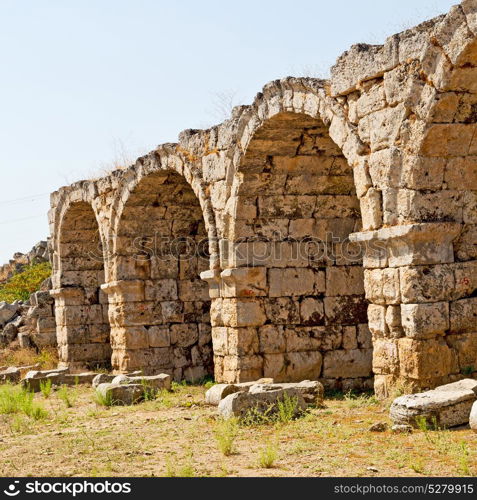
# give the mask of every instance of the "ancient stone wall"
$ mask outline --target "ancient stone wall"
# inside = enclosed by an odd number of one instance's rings
[[[389,38],[383,46],[356,45],[340,57],[329,81],[306,78],[288,78],[267,84],[251,106],[236,107],[230,120],[208,130],[187,130],[180,135],[178,144],[163,144],[133,165],[99,180],[78,182],[52,194],[50,216],[60,357],[64,363],[93,364],[110,360],[118,372],[136,368],[167,370],[177,378],[197,379],[214,369],[217,381],[244,381],[267,375],[283,381],[318,377],[334,388],[364,387],[374,379],[376,393],[384,397],[396,383],[416,388],[430,387],[477,372],[477,190],[476,87],[477,75],[477,0],[465,0],[447,14]]]

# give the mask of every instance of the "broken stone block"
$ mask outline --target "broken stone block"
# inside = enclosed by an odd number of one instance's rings
[[[6,369],[1,371],[0,372],[0,382],[4,382],[17,383],[20,381],[20,377],[21,373],[19,368],[14,367],[10,367]]]
[[[287,389],[274,389],[276,390],[251,392],[240,392],[229,395],[220,401],[218,408],[219,414],[226,419],[234,417],[242,417],[251,409],[263,413],[274,409],[279,401],[283,400],[286,393],[290,397],[295,397],[297,400],[297,413],[307,407],[302,395],[298,391]]]
[[[256,384],[251,386],[249,392],[254,393],[277,390],[278,389],[295,391],[301,395],[307,404],[318,404],[323,400],[324,392],[324,387],[322,383],[318,381],[312,381],[307,380],[297,383],[280,383]]]
[[[0,326],[2,326],[9,322],[16,315],[20,308],[20,304],[16,303],[12,304],[5,302],[0,302]]]
[[[58,368],[52,370],[34,371],[30,371],[26,374],[24,379],[22,381],[22,386],[26,389],[33,392],[39,392],[41,387],[41,383],[47,379],[47,376],[51,376],[52,383],[55,383],[55,377],[59,377],[60,374],[65,374],[69,372],[69,368]]]
[[[92,383],[93,388],[97,388],[100,384],[108,383],[111,383],[116,376],[117,375],[110,374],[100,373],[102,374],[98,374],[93,378]]]
[[[432,390],[421,393],[402,396],[395,399],[390,409],[390,416],[394,424],[399,425],[410,425],[417,427],[417,419],[424,418],[431,426],[435,421],[438,426],[446,428],[462,425],[468,423],[472,406],[477,399],[477,380],[466,379],[454,383],[445,385]]]
[[[105,401],[109,401],[111,405],[131,405],[140,402],[144,397],[144,387],[140,384],[120,384],[104,383],[97,386],[96,390]]]
[[[32,347],[32,342],[29,333],[25,332],[19,332],[18,334],[18,338],[19,344],[21,348],[27,348]]]
[[[469,421],[470,428],[475,432],[477,433],[477,402],[475,402],[472,407],[470,416]]]
[[[217,406],[219,405],[220,401],[229,395],[234,393],[248,391],[249,387],[244,388],[234,384],[216,384],[207,391],[205,395],[205,400],[207,404]]]
[[[160,374],[153,376],[135,376],[119,375],[114,378],[111,383],[114,384],[124,384],[128,385],[135,384],[140,384],[144,388],[151,390],[157,391],[162,389],[169,390],[171,389],[172,379],[170,375],[166,374]]]
[[[5,326],[3,330],[3,334],[6,338],[6,343],[11,343],[17,337],[18,331],[18,327],[13,323],[15,322],[10,322]]]
[[[71,386],[82,384],[91,384],[97,375],[97,373],[91,372],[86,372],[84,373],[73,374],[67,373],[54,373],[47,375],[46,379],[51,379],[55,385],[73,385]]]

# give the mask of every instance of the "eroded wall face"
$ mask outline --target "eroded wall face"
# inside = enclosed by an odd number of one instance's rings
[[[220,298],[214,299],[212,316],[216,379],[226,381],[253,380],[263,376],[283,381],[323,378],[328,386],[347,389],[372,386],[371,375],[372,349],[370,332],[367,327],[367,302],[364,296],[363,270],[360,249],[349,242],[348,235],[360,227],[360,212],[351,169],[339,149],[330,138],[325,127],[317,121],[300,114],[283,114],[275,117],[258,130],[250,144],[229,203],[235,205],[228,222],[228,239],[221,242],[223,270],[220,279]]]
[[[129,197],[121,217],[116,237],[114,255],[112,259],[112,279],[105,288],[109,296],[109,316],[113,350],[112,363],[115,370],[124,371],[141,369],[146,373],[168,372],[177,380],[197,380],[213,372],[213,360],[211,344],[210,305],[207,284],[199,278],[199,273],[208,267],[207,240],[201,208],[195,194],[183,178],[176,173],[153,174],[142,180]]]
[[[84,202],[73,203],[65,215],[62,223],[59,253],[54,259],[59,259],[59,271],[55,277],[57,289],[50,292],[56,299],[55,315],[60,363],[67,364],[72,368],[83,369],[91,369],[99,367],[109,367],[111,358],[110,331],[107,310],[107,299],[100,289],[101,284],[104,283],[104,262],[98,227],[94,213],[90,205]]]

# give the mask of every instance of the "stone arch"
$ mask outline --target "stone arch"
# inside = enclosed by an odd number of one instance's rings
[[[323,379],[329,386],[348,389],[370,387],[372,348],[366,315],[367,303],[364,296],[362,259],[359,248],[349,242],[348,235],[361,227],[360,209],[354,186],[353,171],[341,148],[330,137],[329,125],[334,122],[333,134],[354,160],[363,150],[363,146],[345,121],[340,110],[329,101],[315,81],[289,79],[269,85],[248,112],[239,144],[241,149],[229,174],[230,191],[225,212],[224,230],[221,245],[222,272],[219,279],[220,297],[213,300],[213,339],[217,380],[250,380],[265,376],[278,380]]]
[[[89,202],[72,197],[60,207],[56,238],[53,244],[54,251],[53,260],[53,281],[55,289],[50,292],[55,299],[55,312],[57,328],[57,335],[60,363],[74,369],[104,367],[110,366],[111,349],[110,344],[110,331],[107,316],[107,300],[100,288],[104,281],[104,269],[103,244],[95,212]]]
[[[210,319],[210,301],[207,284],[200,279],[199,273],[209,269],[210,262],[208,234],[200,201],[186,178],[175,169],[155,169],[141,171],[126,186],[121,197],[122,202],[116,216],[112,239],[112,251],[110,263],[110,281],[103,288],[109,295],[113,353],[112,362],[114,370],[123,371],[141,369],[146,373],[168,372],[176,379],[197,380],[213,372]]]

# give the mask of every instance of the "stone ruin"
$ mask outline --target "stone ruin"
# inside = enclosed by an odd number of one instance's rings
[[[330,80],[288,78],[268,83],[250,106],[235,107],[231,119],[207,130],[185,130],[176,144],[163,144],[130,166],[99,179],[78,182],[52,193],[49,213],[57,337],[61,364],[80,369],[109,364],[118,373],[141,369],[145,373],[168,373],[176,379],[195,380],[213,373],[217,382],[236,383],[268,377],[277,382],[318,379],[326,386],[345,390],[372,387],[381,398],[399,383],[415,389],[427,389],[477,374],[477,0],[464,0],[446,14],[388,38],[383,45],[356,45],[342,55],[332,69]]]

